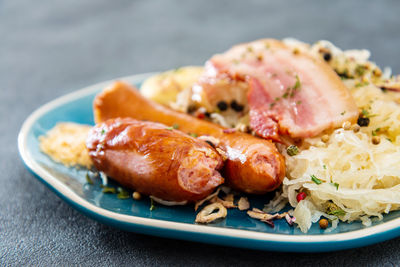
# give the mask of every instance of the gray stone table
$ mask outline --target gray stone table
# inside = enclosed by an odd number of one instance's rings
[[[328,39],[343,48],[366,48],[371,50],[374,60],[381,66],[391,66],[395,73],[400,73],[400,1],[272,1],[198,1],[68,0],[64,1],[50,0],[29,1],[25,0],[0,0],[0,120],[1,124],[0,139],[0,265],[20,266],[25,265],[43,266],[54,265],[116,266],[143,265],[201,265],[218,266],[242,265],[301,266],[322,265],[391,266],[400,265],[400,238],[367,247],[331,253],[313,254],[297,254],[255,251],[166,239],[125,232],[103,225],[84,216],[66,204],[36,179],[24,167],[17,153],[17,134],[24,119],[34,110],[43,104],[57,97],[97,82],[131,74],[168,69],[190,64],[201,64],[214,53],[223,51],[236,43],[266,37],[280,38],[292,36],[311,43],[319,39]]]

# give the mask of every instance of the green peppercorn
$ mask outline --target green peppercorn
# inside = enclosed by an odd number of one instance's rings
[[[287,153],[289,156],[293,156],[298,154],[299,152],[298,147],[295,145],[290,145],[287,149]]]

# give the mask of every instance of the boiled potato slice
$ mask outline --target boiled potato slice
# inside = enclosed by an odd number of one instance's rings
[[[192,86],[198,79],[204,70],[204,67],[194,66],[186,66],[174,70],[170,70],[153,76],[144,81],[141,87],[141,92],[144,96],[161,104],[167,105],[176,100],[177,94],[187,88]]]

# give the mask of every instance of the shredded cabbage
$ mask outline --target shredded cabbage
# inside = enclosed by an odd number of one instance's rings
[[[366,226],[371,225],[371,217],[375,217],[379,220],[383,218],[383,214],[400,209],[400,110],[398,101],[400,93],[392,93],[384,92],[368,78],[366,82],[365,74],[363,77],[351,77],[343,81],[350,90],[360,110],[370,120],[368,127],[361,127],[359,131],[337,129],[328,134],[329,138],[328,142],[322,142],[321,136],[305,139],[300,153],[294,156],[290,156],[283,150],[286,160],[287,176],[284,180],[282,196],[287,198],[291,206],[295,208],[294,214],[297,224],[303,232],[307,232],[313,223],[317,222],[322,216],[332,220],[332,226],[325,231],[331,231],[336,227],[339,220],[348,222],[359,220]],[[322,41],[311,47],[311,51],[316,51],[322,47],[328,47],[333,54],[333,68],[337,70],[347,69],[351,75],[357,72],[353,69],[360,64],[376,65],[367,61],[369,57],[369,52],[364,50],[353,50],[343,52],[328,42]],[[296,195],[301,191],[307,192],[308,198],[297,203]],[[328,214],[327,209],[328,205],[332,205],[342,212],[335,214]],[[311,174],[323,182],[319,184],[312,181]],[[378,139],[377,145],[373,143],[372,138]]]

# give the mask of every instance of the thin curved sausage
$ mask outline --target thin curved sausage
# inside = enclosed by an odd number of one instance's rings
[[[169,201],[187,201],[192,202],[202,199],[210,194],[216,187],[225,181],[218,171],[222,166],[222,158],[211,146],[202,141],[158,123],[138,121],[130,118],[118,119],[109,119],[103,123],[98,124],[90,130],[86,144],[90,155],[97,169],[105,173],[120,183],[141,193]]]
[[[285,175],[285,165],[283,156],[277,150],[274,144],[270,141],[258,138],[251,135],[239,132],[225,133],[224,128],[210,122],[195,118],[187,114],[174,111],[151,101],[145,98],[133,87],[125,83],[116,81],[111,87],[107,88],[101,93],[97,95],[94,101],[94,114],[96,122],[101,122],[111,118],[122,117],[131,117],[135,119],[159,122],[171,126],[175,124],[179,124],[179,130],[188,133],[195,133],[199,136],[204,135],[210,135],[220,140],[220,146],[226,153],[228,157],[224,169],[225,177],[230,185],[234,188],[244,192],[256,194],[263,194],[271,191],[277,188],[281,183]]]

